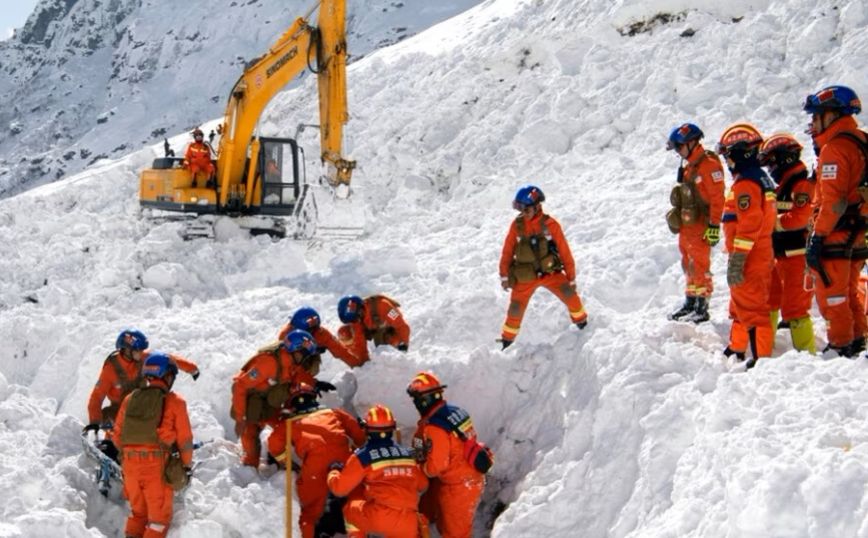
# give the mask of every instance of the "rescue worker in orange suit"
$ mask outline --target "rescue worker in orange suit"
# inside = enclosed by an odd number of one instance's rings
[[[759,159],[761,165],[765,166],[777,185],[776,191],[778,220],[772,237],[775,261],[769,297],[769,305],[772,312],[772,329],[777,328],[776,317],[779,309],[782,320],[781,327],[789,328],[794,348],[815,353],[813,327],[809,312],[813,298],[813,292],[805,289],[805,249],[808,225],[811,218],[814,184],[801,158],[802,145],[791,135],[786,133],[778,133],[765,140],[760,147]]]
[[[522,319],[531,297],[538,287],[544,287],[554,294],[567,306],[571,320],[581,330],[587,325],[587,314],[576,290],[575,277],[575,265],[570,248],[557,221],[543,212],[541,204],[545,199],[543,192],[536,186],[526,185],[517,190],[512,207],[521,212],[512,223],[503,246],[499,267],[502,289],[512,290],[506,319],[502,327],[501,343],[504,350],[513,343],[519,331]]]
[[[364,538],[370,534],[391,538],[414,538],[422,535],[421,530],[427,530],[427,522],[418,512],[419,494],[427,488],[428,481],[408,449],[398,444],[392,437],[397,423],[388,407],[377,404],[368,411],[365,418],[367,442],[353,453],[346,462],[334,462],[327,478],[329,490],[338,497],[349,497],[343,509],[344,517],[348,538]]]
[[[147,337],[139,330],[131,328],[122,330],[116,339],[116,349],[105,359],[97,382],[91,392],[88,403],[88,422],[83,431],[97,431],[101,425],[113,422],[123,399],[142,383],[142,363],[149,355]],[[180,369],[188,373],[196,380],[200,374],[196,364],[176,354],[168,354]],[[117,453],[109,438],[100,448],[114,459]],[[109,399],[109,406],[102,407],[105,398]]]
[[[863,299],[859,294],[859,279],[868,253],[864,236],[866,228],[865,205],[858,189],[861,181],[866,180],[867,136],[858,126],[854,116],[861,111],[861,102],[853,89],[843,86],[831,86],[807,97],[803,110],[812,115],[810,131],[815,147],[819,148],[817,168],[816,213],[812,232],[807,245],[806,262],[815,276],[815,293],[820,311],[827,323],[828,350],[834,350],[839,356],[853,357],[865,348],[866,320],[863,309]]]
[[[361,364],[359,360],[351,350],[334,336],[330,331],[321,325],[321,318],[317,311],[310,307],[306,306],[297,310],[292,316],[289,322],[281,328],[278,339],[282,341],[291,330],[298,329],[309,332],[313,337],[320,351],[326,350],[352,368]]]
[[[296,485],[301,512],[299,519],[299,525],[303,538],[319,537],[327,525],[331,531],[344,533],[344,529],[329,527],[336,522],[330,521],[319,522],[327,506],[328,489],[326,481],[330,463],[345,462],[352,453],[350,446],[362,446],[367,438],[357,418],[342,410],[323,407],[318,403],[318,394],[314,387],[305,383],[300,383],[292,388],[287,416],[282,416],[268,439],[268,451],[274,461],[285,468],[288,457],[286,450],[286,420],[291,422],[292,447],[301,461],[300,470],[297,476]],[[340,507],[331,516],[338,518],[338,523],[342,526]],[[326,516],[329,520],[334,518]]]
[[[182,397],[171,391],[178,369],[173,359],[166,354],[155,352],[146,359],[143,366],[144,386],[137,389],[124,399],[119,411],[115,428],[115,435],[121,455],[125,495],[130,504],[131,514],[126,521],[125,532],[126,537],[145,538],[159,538],[167,535],[172,518],[174,489],[164,478],[164,467],[172,450],[178,451],[187,479],[191,474],[193,439],[186,403]]]
[[[447,404],[443,396],[444,386],[432,372],[420,372],[409,383],[407,391],[420,415],[413,441],[415,454],[430,482],[429,488],[421,500],[420,509],[427,518],[434,523],[443,538],[471,538],[474,515],[485,484],[484,474],[468,461],[466,449],[467,440],[475,441],[477,436],[469,414],[461,408]]]
[[[213,186],[213,177],[215,172],[215,168],[212,162],[212,149],[210,145],[204,141],[204,135],[201,129],[197,128],[192,132],[194,141],[187,146],[183,165],[190,170],[194,187],[199,187],[201,180],[201,185],[209,187]]]
[[[360,366],[369,360],[367,341],[373,341],[375,346],[390,345],[403,352],[407,352],[410,341],[410,328],[403,316],[396,301],[384,295],[374,295],[364,298],[354,295],[346,295],[339,300],[337,308],[342,325],[338,332],[338,338],[350,351],[355,358],[353,364],[345,360],[351,367]]]
[[[725,186],[723,168],[717,155],[704,149],[700,141],[704,135],[697,125],[686,123],[671,131],[666,148],[675,151],[683,160],[678,170],[677,183],[670,196],[674,208],[666,215],[671,232],[678,234],[682,268],[686,278],[685,303],[670,315],[669,319],[701,323],[709,320],[708,302],[713,291],[713,284],[710,263],[711,248],[720,241],[720,224],[725,194]]]
[[[719,140],[718,153],[724,157],[734,180],[731,189],[731,198],[724,215],[726,248],[729,255],[727,267],[727,281],[730,287],[730,313],[732,320],[729,343],[723,354],[730,356],[735,354],[738,359],[745,359],[748,346],[752,355],[746,364],[747,369],[754,367],[759,357],[771,357],[774,340],[768,301],[774,262],[772,236],[777,220],[775,187],[759,165],[758,154],[763,137],[753,125],[739,122],[727,128]]]
[[[274,426],[279,419],[281,410],[288,399],[291,386],[303,382],[315,387],[319,384],[314,377],[319,371],[316,342],[307,331],[293,330],[280,342],[261,348],[241,369],[233,378],[231,416],[235,423],[235,432],[242,444],[242,464],[258,468],[261,449],[260,434],[266,426]]]

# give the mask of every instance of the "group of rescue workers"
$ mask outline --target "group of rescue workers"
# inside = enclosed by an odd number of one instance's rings
[[[802,147],[791,134],[779,133],[764,139],[755,126],[738,122],[725,130],[714,153],[703,148],[700,127],[688,122],[671,131],[667,146],[682,158],[666,221],[678,236],[686,282],[686,301],[670,318],[701,323],[709,319],[708,302],[713,290],[709,253],[724,229],[732,326],[725,354],[744,361],[750,348],[749,368],[761,357],[771,357],[775,328],[789,327],[795,349],[815,352],[810,310],[813,295],[827,324],[829,349],[849,358],[865,349],[866,324],[865,295],[858,285],[868,251],[865,240],[868,190],[868,138],[853,118],[862,108],[852,89],[833,85],[807,97],[804,110],[813,116],[810,131],[818,158],[816,173],[810,176],[801,158]],[[494,455],[479,439],[468,412],[445,401],[444,386],[433,372],[419,372],[406,389],[420,416],[410,449],[398,443],[394,415],[384,404],[373,405],[362,419],[320,403],[320,395],[337,387],[317,379],[324,351],[355,369],[370,360],[368,341],[407,351],[411,333],[397,302],[381,294],[362,298],[351,294],[340,299],[337,308],[342,325],[335,335],[325,328],[316,309],[302,306],[279,331],[277,341],[258,350],[233,377],[230,413],[241,445],[241,464],[258,468],[262,454],[261,435],[268,430],[266,454],[268,464],[297,471],[296,485],[301,512],[298,523],[304,538],[346,534],[351,537],[377,536],[403,538],[427,536],[430,521],[444,538],[466,538],[472,536],[473,519]],[[148,339],[138,329],[122,330],[89,398],[87,432],[111,425],[99,449],[122,464],[125,494],[132,509],[124,530],[127,538],[165,537],[171,521],[173,492],[186,486],[192,474],[193,438],[185,401],[170,389],[180,369],[197,379],[199,367],[182,356],[149,350]],[[581,331],[589,321],[576,287],[576,266],[560,224],[541,209],[545,197],[539,186],[527,185],[517,190],[512,205],[519,213],[508,230],[499,265],[502,288],[512,291],[500,341],[504,350],[515,341],[530,297],[543,286],[566,304],[571,322]],[[718,155],[723,156],[734,180],[725,196],[724,172]],[[290,443],[298,462],[287,451],[287,420],[291,424]],[[195,147],[186,160],[196,167]],[[194,144],[203,144],[200,130]]]
[[[726,354],[752,368],[760,357],[771,357],[776,329],[789,328],[794,349],[816,353],[810,310],[814,296],[827,326],[827,351],[850,358],[865,350],[867,326],[865,292],[859,281],[868,253],[865,235],[868,228],[868,135],[859,129],[854,116],[862,110],[860,101],[853,89],[836,84],[807,97],[803,110],[811,115],[810,133],[818,163],[812,175],[801,159],[802,147],[792,134],[778,133],[764,138],[756,127],[747,123],[731,124],[720,137],[716,153],[702,148],[703,131],[690,122],[672,129],[666,146],[682,158],[666,221],[673,233],[678,233],[682,267],[686,278],[686,300],[669,318],[701,323],[709,319],[708,302],[713,290],[710,262],[710,249],[719,242],[722,222],[728,256],[727,277],[730,293],[729,313],[732,322]],[[724,173],[718,156],[723,156],[734,181],[725,196]]]
[[[296,488],[301,511],[298,523],[304,538],[331,536],[342,532],[351,537],[427,537],[430,521],[444,537],[471,537],[475,510],[494,454],[479,440],[468,412],[445,402],[445,385],[431,372],[419,372],[410,382],[406,391],[420,415],[411,449],[402,446],[395,437],[397,425],[390,409],[380,404],[372,406],[362,419],[320,404],[320,393],[336,389],[334,385],[316,379],[325,350],[352,368],[369,361],[368,341],[408,351],[410,331],[396,301],[380,294],[364,298],[353,295],[340,298],[337,311],[343,324],[335,336],[321,324],[319,313],[309,306],[298,309],[280,330],[278,341],[259,350],[233,377],[231,413],[241,445],[241,463],[259,468],[261,452],[260,436],[268,427],[267,452],[268,464],[297,471]],[[173,493],[187,486],[192,475],[193,437],[185,400],[171,389],[180,369],[197,379],[200,371],[194,363],[179,355],[150,350],[147,337],[137,329],[125,329],[117,336],[115,350],[106,358],[88,403],[88,422],[83,433],[107,429],[98,448],[122,465],[124,493],[132,509],[124,530],[127,537],[157,538],[167,535],[173,514]],[[286,453],[287,421],[291,422],[291,446],[299,463]]]

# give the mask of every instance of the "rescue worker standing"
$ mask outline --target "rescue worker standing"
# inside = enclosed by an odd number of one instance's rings
[[[84,431],[96,430],[103,424],[112,423],[124,398],[142,383],[142,363],[149,356],[147,336],[139,330],[131,328],[122,330],[118,335],[115,342],[116,348],[104,361],[98,380],[91,392],[88,403],[88,424]],[[196,364],[176,354],[167,354],[180,369],[190,374],[194,380],[198,378],[199,372]],[[109,399],[109,406],[102,407],[105,398]]]
[[[808,233],[807,229],[812,213],[812,203],[814,184],[800,158],[802,146],[791,134],[778,133],[765,140],[761,146],[759,156],[760,164],[766,167],[777,185],[776,193],[778,218],[772,238],[775,258],[775,268],[773,272],[769,297],[769,305],[772,312],[772,327],[774,331],[777,324],[775,318],[779,309],[783,327],[789,328],[794,348],[815,353],[813,326],[809,313],[814,293],[805,289],[805,247]]]
[[[122,467],[124,478],[124,493],[130,504],[131,514],[126,522],[125,533],[126,537],[145,538],[160,538],[167,535],[172,518],[174,487],[185,485],[191,474],[193,439],[186,403],[182,397],[171,391],[178,369],[173,360],[166,354],[155,352],[146,359],[143,368],[144,386],[137,389],[124,399],[119,411],[115,428],[115,435],[122,458]],[[173,450],[177,452],[183,467],[182,474],[183,484],[169,484],[166,476],[169,457]]]
[[[343,510],[347,533],[350,538],[364,538],[370,534],[375,534],[390,538],[414,538],[420,536],[420,528],[427,529],[427,522],[418,512],[419,494],[427,489],[428,481],[408,450],[393,440],[396,422],[389,408],[379,404],[372,407],[366,414],[365,423],[367,442],[353,453],[345,463],[335,462],[328,476],[328,487],[333,494],[340,497],[350,496]]]
[[[728,254],[727,281],[730,287],[730,315],[732,319],[729,344],[724,353],[742,358],[750,347],[751,357],[746,366],[751,369],[760,357],[771,357],[774,339],[771,323],[768,299],[774,260],[771,237],[777,220],[774,186],[759,164],[758,155],[762,137],[756,128],[747,123],[738,123],[727,128],[719,140],[718,153],[724,157],[734,180],[731,189],[731,200],[723,219]]]
[[[668,317],[674,320],[684,319],[696,323],[709,321],[708,302],[713,291],[713,283],[710,268],[710,251],[720,241],[720,222],[723,210],[725,185],[722,165],[717,155],[704,149],[700,141],[704,135],[697,125],[686,123],[671,131],[666,148],[675,151],[682,159],[682,165],[678,168],[677,183],[669,196],[674,208],[666,215],[671,232],[678,234],[682,269],[686,278],[685,303]]]
[[[213,185],[213,179],[215,168],[212,162],[212,149],[210,145],[204,141],[204,135],[201,129],[197,128],[192,133],[194,140],[186,149],[183,165],[190,170],[192,178],[192,187],[200,187],[200,179],[204,179],[203,186],[210,187]]]
[[[817,168],[816,208],[817,212],[807,247],[806,262],[815,276],[815,292],[820,311],[827,323],[828,348],[841,356],[852,357],[865,348],[866,321],[859,292],[859,277],[868,254],[865,242],[866,223],[863,211],[863,198],[859,191],[860,184],[865,178],[867,153],[865,133],[859,129],[854,116],[861,111],[861,102],[853,90],[844,86],[831,86],[807,97],[803,110],[812,115],[810,131],[815,147],[819,148]]]
[[[350,446],[360,446],[364,444],[366,435],[357,418],[340,409],[332,409],[319,405],[317,392],[311,385],[302,382],[291,389],[288,414],[280,419],[268,439],[268,452],[277,463],[285,467],[289,457],[286,453],[286,419],[291,422],[292,447],[302,462],[297,476],[296,485],[301,512],[299,519],[299,524],[303,538],[320,537],[318,523],[326,508],[328,489],[326,481],[330,463],[345,462],[352,453]],[[340,512],[329,515],[342,519]]]
[[[319,362],[309,360],[317,354],[317,347],[312,336],[304,330],[292,330],[282,341],[260,349],[241,369],[233,378],[231,416],[235,423],[235,432],[242,444],[242,464],[258,468],[261,449],[260,435],[265,426],[274,426],[289,395],[290,386],[303,382],[315,387],[317,383],[314,377],[319,371]]]
[[[329,330],[321,325],[321,318],[317,311],[310,307],[306,306],[297,310],[292,316],[289,322],[281,328],[278,339],[282,341],[291,330],[298,329],[309,332],[313,337],[319,349],[328,350],[334,357],[339,359],[351,367],[357,366],[361,364],[359,360],[351,350],[334,336]]]
[[[360,366],[369,360],[367,341],[373,341],[375,346],[390,345],[401,351],[407,352],[410,341],[410,328],[403,316],[396,301],[384,295],[374,295],[364,298],[354,295],[347,295],[340,299],[337,307],[339,318],[344,325],[338,330],[338,338],[349,350],[355,358],[352,364],[345,360],[351,367]]]
[[[571,321],[581,330],[587,325],[587,315],[576,289],[575,280],[576,276],[575,265],[569,246],[557,221],[543,212],[541,204],[545,199],[543,192],[535,185],[526,185],[517,190],[512,207],[521,213],[512,222],[503,247],[499,265],[501,284],[504,290],[512,290],[506,319],[502,327],[501,341],[504,350],[513,343],[518,333],[525,310],[534,292],[541,286],[549,290],[567,306]]]
[[[477,458],[469,453],[468,447],[485,447],[476,442],[477,435],[469,415],[465,410],[448,404],[443,397],[445,387],[432,372],[420,372],[409,383],[407,391],[420,415],[413,441],[413,447],[418,461],[430,481],[429,489],[422,498],[420,507],[423,514],[434,523],[443,538],[471,538],[475,512],[485,484],[484,474],[494,461],[489,450],[479,456],[488,459],[483,471],[468,460]]]

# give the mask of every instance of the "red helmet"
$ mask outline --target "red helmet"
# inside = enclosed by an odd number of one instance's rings
[[[317,403],[318,395],[313,386],[303,382],[296,385],[292,386],[290,390],[289,401],[292,407],[296,409],[302,409],[310,407]]]
[[[758,147],[763,141],[762,136],[756,127],[748,123],[736,123],[727,128],[721,136],[718,146],[718,152],[724,155],[728,154],[732,149],[739,148],[750,149]]]
[[[795,138],[794,136],[788,133],[783,132],[773,134],[760,145],[759,156],[760,164],[766,166],[770,164],[778,164],[779,156],[789,155],[793,155],[797,158],[799,157],[803,147]]]
[[[416,396],[441,391],[447,387],[447,385],[443,385],[437,377],[436,375],[429,371],[424,371],[418,373],[411,381],[407,388],[407,393],[412,396]]]
[[[392,413],[389,408],[381,404],[376,404],[368,410],[365,419],[365,426],[370,431],[379,431],[383,432],[392,431],[396,428],[396,422]]]
[[[198,128],[197,128],[193,130],[192,134],[194,138],[200,137],[204,137],[204,134],[202,130]]]

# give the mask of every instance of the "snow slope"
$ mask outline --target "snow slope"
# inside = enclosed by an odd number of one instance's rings
[[[308,12],[317,2],[305,0],[188,0],[181,3],[169,0],[41,0],[26,23],[11,39],[0,41],[0,89],[7,103],[0,111],[0,198],[70,175],[101,160],[120,157],[162,139],[164,135],[193,129],[204,119],[222,115],[230,90],[248,61],[260,56],[297,17]],[[442,0],[433,5],[421,0],[354,0],[347,3],[347,36],[351,62],[374,50],[399,41],[476,4],[480,0]]]
[[[263,477],[238,466],[229,414],[229,378],[299,305],[316,306],[330,328],[338,324],[334,305],[343,294],[385,292],[399,300],[414,332],[409,354],[378,348],[371,363],[351,372],[336,361],[325,361],[323,378],[337,383],[345,396],[358,383],[351,405],[361,412],[374,401],[391,405],[406,435],[413,429],[416,414],[402,389],[417,370],[430,367],[448,382],[447,398],[470,411],[482,437],[497,453],[474,536],[789,537],[868,536],[868,442],[865,361],[829,360],[791,351],[787,335],[779,333],[775,356],[747,374],[726,373],[719,358],[728,333],[724,254],[714,253],[717,291],[711,303],[713,322],[699,326],[667,321],[664,315],[681,300],[682,280],[675,241],[662,221],[678,158],[662,149],[672,126],[691,119],[704,128],[710,145],[729,122],[750,119],[764,132],[791,130],[807,147],[801,101],[824,84],[843,83],[868,94],[868,11],[862,2],[779,1],[693,2],[673,0],[601,2],[490,0],[462,15],[354,63],[349,72],[351,121],[347,128],[352,156],[360,163],[355,200],[367,205],[367,234],[356,242],[273,242],[226,231],[215,241],[181,242],[176,224],[153,225],[139,218],[136,175],[157,150],[146,150],[0,202],[0,241],[7,246],[0,265],[0,487],[5,499],[0,536],[115,536],[126,512],[117,499],[103,502],[90,480],[91,465],[79,454],[77,438],[92,382],[120,327],[139,325],[158,348],[181,353],[201,364],[200,380],[180,379],[175,388],[189,400],[196,438],[214,440],[195,454],[202,463],[178,510],[170,536],[189,538],[282,535],[283,475]],[[571,326],[563,306],[543,291],[533,299],[517,343],[504,353],[495,344],[508,300],[497,279],[497,262],[515,188],[531,180],[547,193],[546,210],[561,221],[578,264],[580,291],[590,314],[590,326],[581,333]],[[278,97],[263,123],[263,135],[291,135],[298,120],[315,118],[308,83]],[[815,316],[818,347],[825,345],[822,322]]]

